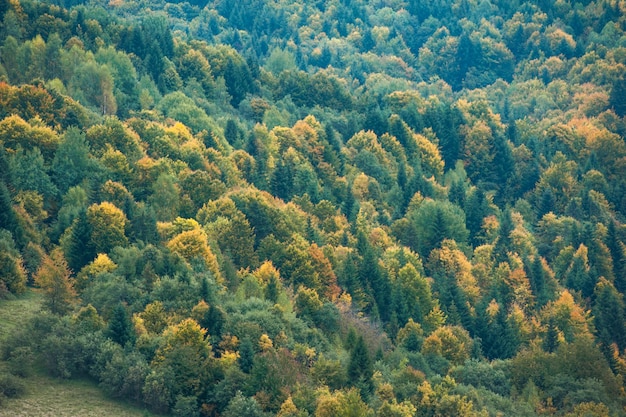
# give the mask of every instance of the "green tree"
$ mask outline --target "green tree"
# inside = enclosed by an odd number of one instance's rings
[[[81,208],[71,226],[67,231],[68,235],[66,240],[63,245],[66,258],[71,271],[76,274],[86,265],[94,259],[97,254],[97,250],[92,240],[92,226],[89,221],[86,208]]]
[[[239,59],[232,57],[227,57],[227,63],[224,70],[224,78],[228,92],[231,97],[231,103],[234,107],[238,107],[247,94],[253,92],[254,88],[254,82],[251,74],[246,62],[238,57]]]
[[[126,307],[121,303],[118,304],[113,311],[108,323],[107,334],[113,341],[123,346],[134,341],[135,335],[133,325]]]
[[[91,175],[90,170],[94,168],[89,158],[90,149],[83,133],[77,127],[70,127],[65,133],[52,162],[52,177],[61,194],[65,194],[70,187],[78,185],[83,179]]]
[[[17,220],[13,206],[10,193],[4,181],[0,181],[0,229],[5,229],[13,234],[12,238],[19,242],[24,237],[15,234],[21,234],[21,230],[16,226],[18,225]]]
[[[626,77],[622,76],[621,78],[616,81],[613,85],[611,89],[609,100],[610,105],[618,116],[622,117],[626,116]]]
[[[465,225],[465,216],[462,210],[458,207],[447,201],[441,201],[429,199],[425,199],[418,207],[407,214],[409,221],[415,225],[418,236],[417,244],[413,247],[423,258],[427,258],[431,251],[440,245],[443,240],[448,239],[453,239],[460,245],[466,244],[469,233]]]
[[[233,399],[229,403],[222,415],[224,417],[239,417],[243,416],[250,417],[264,417],[266,414],[262,410],[258,403],[254,398],[246,397],[239,391]]]
[[[594,322],[598,336],[602,343],[608,346],[615,342],[621,352],[626,346],[626,327],[624,320],[626,310],[624,305],[623,296],[615,289],[614,285],[605,279],[601,279],[595,287],[594,296],[594,302],[592,310],[594,317]]]
[[[350,353],[350,358],[348,364],[347,373],[349,381],[360,388],[365,392],[369,392],[371,388],[371,380],[373,372],[373,362],[363,336],[359,335],[353,348]]]
[[[15,295],[26,291],[26,283],[27,277],[22,262],[19,251],[15,247],[15,243],[10,233],[6,230],[0,229],[0,294],[4,295],[7,290]]]
[[[51,180],[47,172],[43,156],[39,148],[35,147],[31,150],[26,150],[18,147],[17,151],[9,160],[10,171],[12,175],[12,179],[11,183],[19,190],[29,190],[36,191],[44,196],[48,199],[56,197],[58,193],[58,190]]]
[[[238,362],[241,369],[245,373],[249,373],[253,367],[254,361],[254,354],[255,356],[254,346],[250,338],[245,338],[241,343],[239,350],[239,355]]]
[[[554,318],[551,317],[548,322],[548,326],[542,345],[542,347],[546,352],[551,353],[555,352],[559,345],[558,333],[558,329],[555,322]]]

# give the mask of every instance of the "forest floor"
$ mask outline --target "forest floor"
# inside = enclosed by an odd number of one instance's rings
[[[26,393],[18,399],[3,399],[0,409],[0,417],[98,417],[118,416],[123,417],[145,417],[155,415],[138,407],[111,399],[93,381],[85,380],[63,380],[47,376],[41,372],[36,372],[24,380],[26,384]],[[30,289],[26,294],[14,299],[0,301],[0,342],[16,328],[24,324],[35,314],[40,310],[42,302],[41,294]],[[0,361],[0,369],[4,368],[4,364]]]

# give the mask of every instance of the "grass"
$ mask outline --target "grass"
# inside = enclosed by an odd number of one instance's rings
[[[16,399],[4,399],[0,407],[0,417],[118,417],[139,417],[154,416],[154,414],[135,406],[110,399],[93,381],[83,380],[62,380],[53,378],[39,373],[24,379],[26,386],[26,394]],[[27,293],[10,300],[0,300],[0,342],[11,334],[13,330],[23,325],[41,309],[43,298],[40,292],[29,290]],[[5,369],[4,363],[0,362],[0,371]]]
[[[153,416],[153,414],[134,406],[110,399],[100,390],[96,384],[90,381],[62,380],[52,378],[45,376],[37,375],[27,378],[27,393],[22,398],[6,400],[0,408],[0,416],[5,417],[95,417],[140,417]]]
[[[9,336],[14,329],[24,325],[40,310],[43,300],[42,294],[33,290],[29,290],[24,294],[12,299],[4,300],[0,300],[0,341]]]

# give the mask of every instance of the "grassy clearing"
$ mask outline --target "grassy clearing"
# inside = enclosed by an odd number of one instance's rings
[[[109,399],[92,381],[64,381],[40,375],[27,378],[27,394],[21,398],[8,400],[0,407],[0,416],[5,417],[101,417],[140,417],[153,416],[153,414],[139,408]]]
[[[41,374],[37,374],[25,379],[26,391],[25,396],[15,399],[5,399],[0,407],[0,417],[53,417],[144,417],[155,415],[140,408],[108,398],[93,381],[69,381],[52,378]],[[41,293],[30,290],[25,294],[10,300],[0,300],[0,343],[16,329],[23,325],[40,310],[43,299]],[[0,371],[5,370],[4,363],[0,362]]]
[[[14,329],[24,325],[31,318],[41,309],[43,298],[42,294],[33,290],[29,290],[24,294],[13,299],[5,300],[0,300],[0,340],[6,338]]]

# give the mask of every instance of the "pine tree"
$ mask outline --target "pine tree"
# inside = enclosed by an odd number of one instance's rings
[[[493,174],[495,183],[503,185],[499,189],[497,195],[497,200],[500,202],[505,202],[510,193],[508,185],[509,180],[514,172],[515,168],[515,161],[513,158],[511,147],[506,139],[499,135],[495,135],[493,147],[494,156],[493,160],[494,170]]]
[[[252,369],[254,362],[254,356],[255,352],[253,343],[249,338],[245,338],[240,345],[238,362],[241,369],[244,373],[249,373]]]
[[[388,277],[381,269],[378,262],[378,255],[363,232],[360,231],[357,236],[358,239],[357,246],[363,257],[360,263],[358,271],[358,276],[362,289],[372,289],[367,293],[372,295],[375,302],[376,311],[378,312],[382,321],[386,322],[389,320],[391,312],[391,288]]]
[[[0,143],[0,183],[8,183],[10,179],[10,175],[9,164],[4,146]]]
[[[622,297],[611,283],[603,278],[596,286],[594,294],[595,301],[592,310],[595,318],[594,322],[599,336],[606,335],[610,336],[610,343],[614,342],[618,345],[619,352],[626,348],[626,326],[624,322],[625,314],[625,306]]]
[[[508,253],[511,241],[510,235],[514,228],[510,208],[506,208],[502,213],[500,217],[500,221],[498,237],[495,248],[494,253],[495,258],[497,262],[506,262],[508,258]]]
[[[373,372],[373,364],[372,359],[368,350],[364,339],[362,335],[359,335],[354,346],[351,351],[347,370],[348,378],[354,384],[363,383],[370,384]]]
[[[265,298],[273,303],[277,303],[280,289],[280,283],[278,279],[275,275],[271,275],[268,283],[265,289]]]
[[[483,343],[483,352],[488,359],[508,359],[516,354],[519,343],[519,337],[516,330],[511,323],[507,316],[507,312],[505,307],[500,305],[498,311],[495,316],[488,320],[487,333],[481,336]]]
[[[89,146],[83,133],[75,127],[71,127],[66,132],[63,139],[56,152],[52,164],[52,177],[62,195],[65,194],[69,188],[78,184],[89,174],[89,170],[94,167],[89,158]]]
[[[16,225],[16,220],[15,213],[12,206],[12,202],[9,190],[5,184],[4,181],[0,181],[0,229],[5,229],[9,231],[13,231]]]
[[[95,258],[96,251],[91,242],[91,226],[87,218],[87,213],[86,209],[82,209],[74,221],[71,227],[71,232],[66,249],[67,251],[66,256],[70,270],[74,273],[78,273],[81,269]]]
[[[289,201],[293,195],[294,185],[294,173],[291,165],[280,160],[277,164],[270,179],[270,189],[273,195],[286,201]]]
[[[135,335],[132,322],[127,311],[127,308],[120,302],[115,308],[112,313],[112,316],[108,324],[107,335],[115,342],[123,346],[134,341]]]
[[[623,243],[620,240],[617,233],[616,222],[614,221],[610,221],[608,226],[606,242],[609,249],[612,260],[613,267],[613,271],[615,278],[615,286],[620,293],[625,294],[626,292],[626,259],[624,255]]]
[[[613,109],[618,116],[622,117],[626,116],[626,77],[622,77],[614,83],[613,87],[612,87],[609,99],[609,104]]]
[[[529,268],[527,268],[531,288],[536,299],[537,305],[541,307],[546,304],[549,298],[547,293],[546,282],[546,276],[541,257],[537,254],[534,258],[532,263]]]
[[[465,209],[467,227],[470,233],[472,243],[476,246],[481,243],[480,236],[482,229],[484,218],[492,213],[487,199],[483,190],[479,189],[473,189],[475,190],[468,195],[464,209]]]
[[[234,145],[238,142],[239,136],[239,130],[238,130],[236,122],[232,119],[228,119],[224,130],[224,136],[228,143],[232,145]]]
[[[558,329],[556,325],[555,321],[553,317],[549,319],[547,331],[542,344],[543,350],[549,353],[555,352],[558,347],[559,343],[558,336]]]

